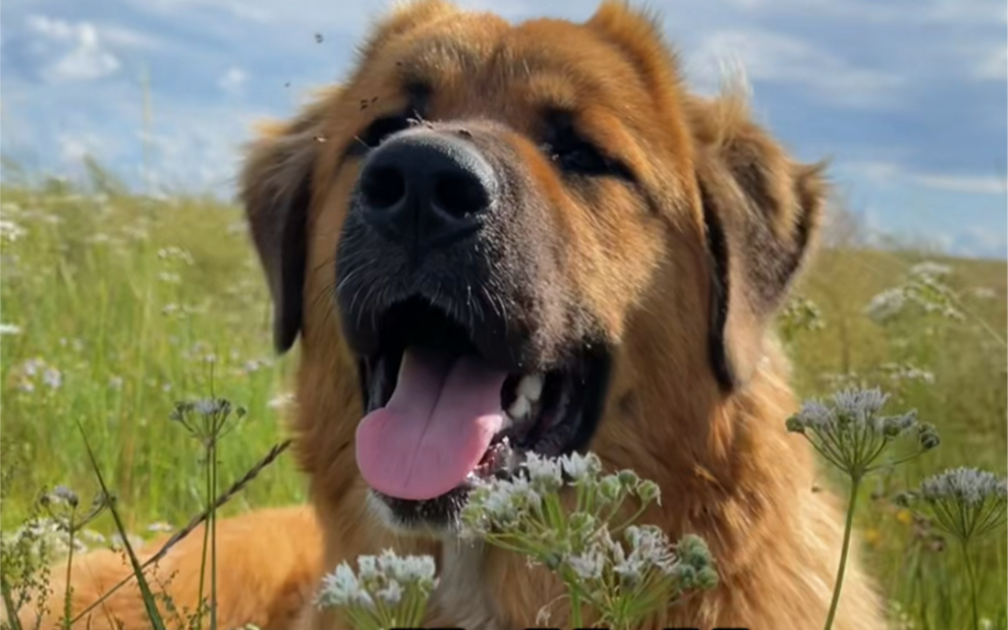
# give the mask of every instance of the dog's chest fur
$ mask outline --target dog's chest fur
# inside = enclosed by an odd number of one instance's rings
[[[435,619],[434,627],[455,627],[470,630],[509,630],[500,619],[497,606],[483,579],[485,558],[483,547],[450,539],[443,542],[441,554],[440,582],[431,599],[431,611]]]

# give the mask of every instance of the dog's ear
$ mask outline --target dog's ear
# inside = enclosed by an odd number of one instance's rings
[[[289,122],[261,126],[259,137],[248,146],[239,182],[239,198],[244,207],[254,244],[265,272],[273,303],[273,336],[276,352],[283,353],[291,348],[301,328],[306,260],[306,222],[312,195],[312,175],[320,145],[325,108],[333,94],[325,93]]]
[[[751,121],[743,95],[730,93],[711,101],[695,99],[686,108],[695,141],[695,167],[703,213],[712,280],[709,348],[715,373],[724,390],[732,391],[745,386],[763,354],[762,343],[766,329],[811,250],[820,227],[828,189],[823,173],[826,162],[810,165],[795,163],[772,137]]]

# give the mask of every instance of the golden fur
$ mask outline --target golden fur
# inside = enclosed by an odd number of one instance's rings
[[[461,12],[445,2],[430,0],[401,6],[377,26],[361,50],[354,74],[343,85],[323,91],[293,121],[268,127],[249,150],[242,178],[242,195],[276,303],[288,298],[277,234],[304,178],[312,176],[307,206],[300,369],[297,377],[296,456],[309,480],[312,506],[256,512],[219,523],[221,628],[254,622],[266,628],[346,628],[306,603],[320,573],[347,559],[393,547],[401,553],[422,552],[438,556],[443,584],[433,599],[431,626],[502,630],[536,626],[537,612],[562,592],[558,583],[542,570],[530,570],[522,559],[492,550],[484,557],[430,540],[394,534],[377,523],[354,459],[354,434],[361,406],[353,359],[340,333],[339,314],[322,296],[333,289],[332,264],[357,166],[341,162],[339,149],[375,117],[404,106],[394,78],[407,71],[433,85],[431,120],[491,119],[508,126],[501,136],[522,162],[564,243],[563,281],[617,343],[608,402],[591,447],[608,467],[629,467],[660,484],[664,501],[643,517],[675,537],[691,531],[707,539],[718,564],[721,582],[715,590],[667,611],[647,627],[742,627],[759,630],[820,628],[829,605],[842,535],[842,514],[832,493],[812,491],[817,472],[807,443],[785,431],[784,420],[796,408],[786,360],[767,326],[807,254],[821,218],[826,191],[820,167],[795,164],[772,137],[751,120],[743,98],[731,90],[710,101],[688,94],[652,19],[617,2],[605,2],[585,25],[542,19],[514,26],[491,14]],[[535,103],[557,103],[576,108],[601,146],[618,147],[640,181],[641,196],[613,183],[566,184],[532,141]],[[875,630],[884,626],[878,600],[854,552],[846,577],[835,630]],[[85,557],[73,575],[76,611],[128,570],[117,555],[102,551]],[[193,572],[199,563],[198,531],[172,550],[161,564],[160,573],[178,572],[169,590],[179,607],[195,605]],[[145,627],[136,589],[122,590],[104,608],[131,629]],[[709,338],[711,325],[723,326],[721,365],[712,369]],[[492,59],[498,65],[488,81],[471,78]],[[554,606],[550,625],[569,628],[561,606]],[[287,337],[278,306],[278,337]],[[96,614],[90,627],[103,628],[104,617]],[[716,304],[727,304],[719,321]],[[721,240],[710,241],[714,224]]]

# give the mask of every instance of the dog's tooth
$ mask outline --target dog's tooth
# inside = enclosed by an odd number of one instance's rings
[[[514,420],[521,420],[527,416],[531,409],[531,404],[524,396],[519,395],[508,409],[507,414]]]
[[[538,401],[541,395],[543,387],[543,377],[539,374],[525,375],[519,382],[517,390],[520,397],[524,397],[533,402]]]

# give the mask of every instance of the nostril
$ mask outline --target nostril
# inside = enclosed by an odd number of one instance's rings
[[[459,218],[484,211],[490,203],[486,188],[477,178],[467,174],[447,174],[439,177],[434,189],[434,203],[441,210]]]
[[[400,170],[392,167],[375,167],[367,170],[361,180],[361,192],[367,205],[375,209],[386,209],[394,205],[406,195],[406,185],[405,180]]]

